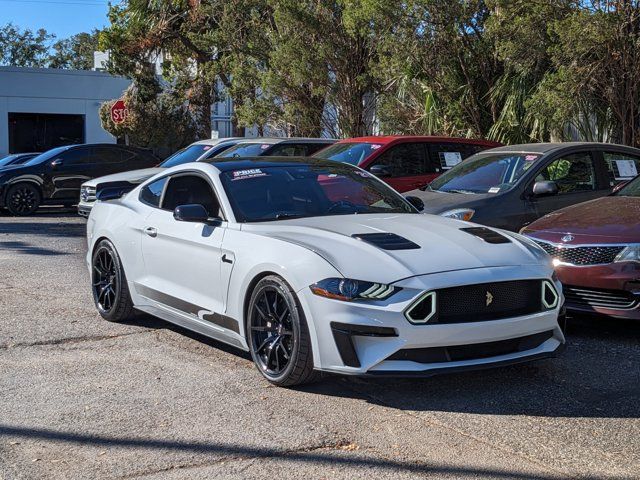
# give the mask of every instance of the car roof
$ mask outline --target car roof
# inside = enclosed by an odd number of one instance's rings
[[[487,151],[479,152],[479,154],[496,153],[504,152],[505,153],[532,153],[545,154],[562,149],[579,148],[609,147],[622,148],[632,150],[636,150],[632,147],[608,143],[596,142],[544,142],[540,143],[519,144],[497,147]]]
[[[329,144],[334,143],[338,140],[334,139],[326,138],[295,137],[257,137],[255,138],[247,138],[242,140],[237,143],[240,144],[246,144],[250,143],[275,145],[276,144],[299,143],[324,143]]]
[[[239,169],[248,169],[287,166],[322,166],[333,167],[337,166],[354,169],[358,168],[346,163],[311,157],[292,157],[294,156],[278,157],[273,157],[244,157],[241,159],[231,157],[229,158],[212,158],[200,163],[207,163],[213,166],[222,172],[238,170]]]
[[[400,140],[432,143],[443,142],[449,142],[467,144],[478,144],[490,146],[501,146],[501,143],[483,139],[476,139],[456,137],[438,136],[422,136],[400,135],[388,135],[384,136],[370,136],[356,137],[339,140],[338,143],[372,143],[385,145]]]
[[[190,145],[208,145],[212,146],[232,141],[236,142],[243,139],[243,137],[223,137],[225,138],[209,139],[202,139],[194,142]]]

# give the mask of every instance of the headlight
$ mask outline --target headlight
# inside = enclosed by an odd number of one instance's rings
[[[328,298],[346,301],[361,300],[381,300],[389,297],[401,289],[400,288],[379,283],[341,278],[327,278],[310,286],[311,290],[314,294]]]
[[[614,262],[625,262],[629,261],[634,262],[640,262],[640,245],[631,245],[626,247],[615,257]]]
[[[458,220],[469,221],[473,216],[476,210],[470,209],[454,209],[442,213],[439,215],[444,217],[458,219]]]

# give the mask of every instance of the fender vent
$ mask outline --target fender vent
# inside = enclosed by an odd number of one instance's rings
[[[485,227],[469,227],[465,228],[461,228],[460,230],[480,238],[486,242],[493,244],[498,244],[509,243],[512,241],[503,235],[495,231]]]
[[[421,248],[419,245],[401,236],[391,233],[366,233],[364,234],[354,234],[352,237],[363,241],[385,250],[400,250],[417,249]]]

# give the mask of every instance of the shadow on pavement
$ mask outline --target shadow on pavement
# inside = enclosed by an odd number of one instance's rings
[[[269,448],[261,448],[242,445],[213,442],[185,441],[92,435],[43,429],[14,427],[0,424],[0,436],[10,436],[19,438],[105,447],[133,448],[189,452],[195,454],[216,454],[236,460],[257,458],[308,463],[319,463],[334,467],[339,466],[373,468],[397,472],[402,471],[416,473],[442,474],[454,475],[458,478],[483,478],[487,477],[517,479],[552,479],[556,476],[535,476],[512,471],[432,464],[376,458],[364,455],[335,455],[330,452],[331,447],[339,449],[339,445],[322,446],[312,450],[285,450]]]
[[[0,251],[5,250],[10,250],[21,254],[51,256],[66,255],[70,252],[64,252],[38,246],[19,241],[0,241]]]
[[[36,221],[29,221],[3,222],[0,217],[0,234],[27,235],[34,235],[48,237],[82,237],[86,235],[86,224],[82,223],[71,223]],[[60,216],[55,217],[60,219]]]

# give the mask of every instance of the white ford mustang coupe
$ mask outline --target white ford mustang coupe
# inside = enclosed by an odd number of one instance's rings
[[[318,371],[360,375],[422,375],[503,365],[553,356],[565,341],[558,321],[564,299],[547,254],[534,243],[519,235],[442,217],[420,214],[414,198],[407,200],[375,177],[354,166],[322,160],[286,157],[221,161],[213,164],[191,163],[168,169],[127,192],[104,184],[88,220],[88,261],[95,303],[103,318],[113,321],[125,321],[136,309],[249,351],[260,372],[275,385],[288,386],[309,382]]]

